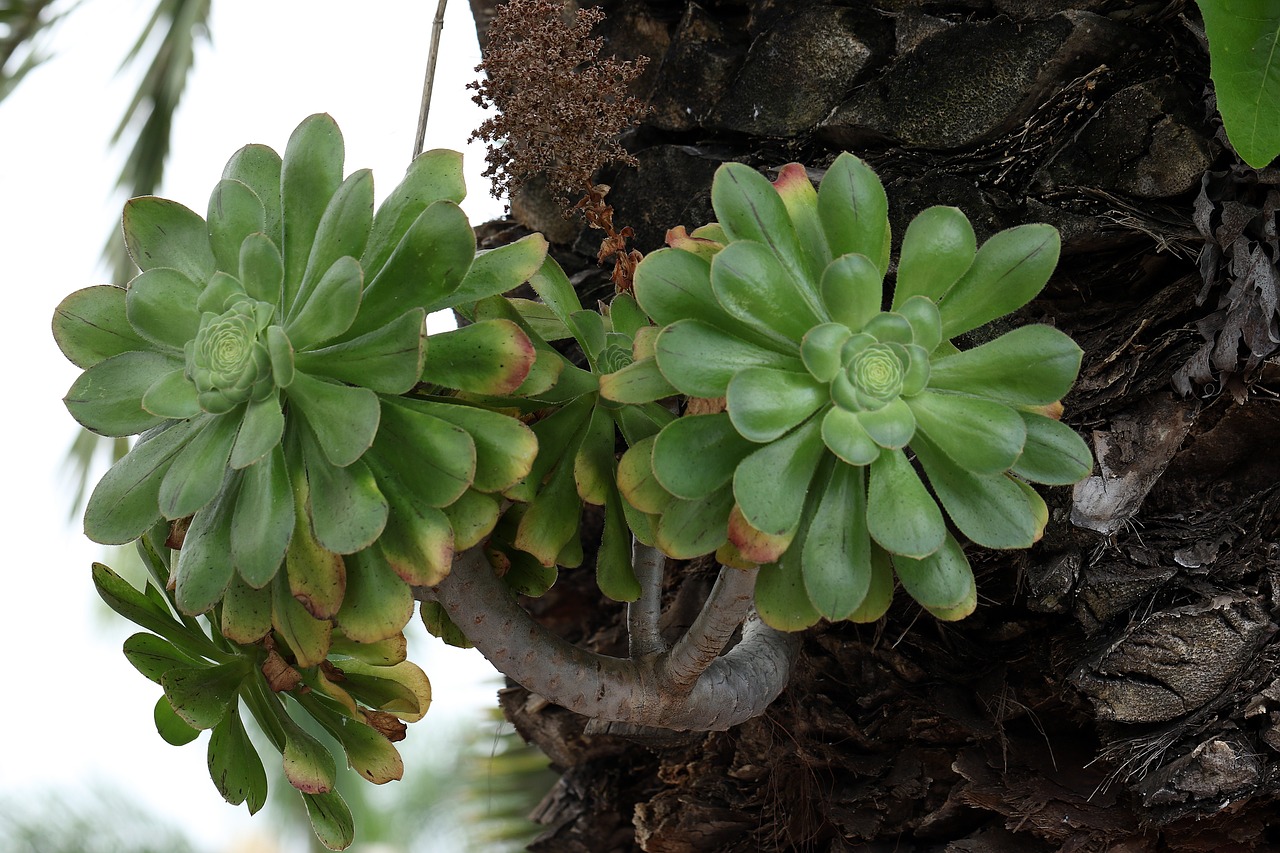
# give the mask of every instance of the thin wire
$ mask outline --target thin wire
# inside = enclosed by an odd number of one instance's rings
[[[433,84],[437,63],[440,39],[444,23],[444,18],[447,0],[439,0],[432,28],[429,54],[423,87],[423,92],[413,154],[414,159],[421,154],[424,148],[427,122],[432,94]]]

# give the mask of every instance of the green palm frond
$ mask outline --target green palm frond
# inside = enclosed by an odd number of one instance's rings
[[[70,10],[59,11],[54,9],[54,0],[0,0],[0,101],[4,100],[31,71],[48,58],[44,42],[53,25]]]

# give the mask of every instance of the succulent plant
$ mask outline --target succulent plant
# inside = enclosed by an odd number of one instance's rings
[[[175,201],[135,198],[124,208],[124,238],[141,273],[126,286],[93,286],[67,296],[55,312],[53,332],[66,357],[85,370],[64,400],[78,422],[103,436],[143,435],[100,481],[85,508],[85,533],[102,544],[138,543],[155,583],[141,594],[100,565],[93,572],[100,594],[114,609],[151,631],[125,644],[130,660],[165,689],[156,719],[163,736],[182,743],[211,728],[210,769],[223,795],[256,811],[266,793],[261,764],[238,719],[242,700],[282,755],[287,777],[303,793],[320,839],[341,847],[350,842],[350,815],[333,789],[334,758],[291,719],[291,712],[310,715],[342,745],[350,764],[375,783],[399,777],[400,759],[390,741],[423,712],[430,696],[425,674],[404,659],[403,628],[414,610],[411,586],[435,583],[449,571],[455,550],[473,547],[492,530],[499,516],[501,493],[527,477],[537,451],[535,434],[516,418],[469,404],[454,391],[506,395],[524,383],[537,355],[518,323],[496,317],[427,339],[425,321],[429,311],[468,306],[521,284],[542,267],[547,244],[539,234],[477,255],[474,235],[462,210],[461,154],[440,150],[421,154],[375,214],[372,177],[366,169],[343,177],[343,138],[331,118],[318,114],[296,128],[283,155],[254,144],[233,155],[210,199],[207,220]],[[289,707],[274,695],[285,691],[298,701]],[[208,628],[189,617],[209,614]]]
[[[1023,326],[963,352],[951,340],[1021,307],[1041,290],[1056,265],[1060,242],[1052,226],[1026,225],[999,232],[978,248],[972,226],[957,208],[929,207],[906,230],[889,311],[882,287],[889,265],[890,236],[885,192],[870,167],[847,153],[834,162],[816,192],[801,165],[787,165],[773,184],[748,166],[728,163],[717,172],[711,195],[718,222],[691,234],[673,230],[669,248],[650,254],[636,269],[637,301],[659,326],[651,364],[675,390],[692,398],[724,398],[723,412],[684,416],[628,450],[618,469],[623,495],[654,522],[659,547],[679,558],[718,549],[723,562],[762,565],[755,597],[763,619],[776,627],[795,629],[824,618],[871,620],[888,608],[894,575],[918,602],[941,619],[962,618],[977,603],[972,571],[942,512],[974,544],[995,548],[1029,548],[1047,523],[1047,507],[1029,483],[1068,484],[1087,476],[1093,460],[1081,438],[1054,418],[1079,369],[1081,351],[1067,335],[1047,325]],[[908,453],[913,454],[934,492],[927,489]]]

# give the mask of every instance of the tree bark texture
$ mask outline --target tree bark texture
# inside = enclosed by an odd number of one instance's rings
[[[584,733],[585,720],[513,688],[502,695],[508,714],[564,774],[537,814],[547,830],[531,849],[545,851],[1102,851],[1259,851],[1280,849],[1280,641],[1280,366],[1276,359],[1276,211],[1280,204],[1280,173],[1246,169],[1224,145],[1215,116],[1198,13],[1192,2],[985,0],[842,2],[606,0],[605,53],[652,58],[638,86],[654,110],[625,140],[641,166],[604,175],[619,225],[631,225],[643,252],[660,246],[666,228],[711,220],[708,187],[717,164],[734,159],[768,171],[794,160],[820,170],[845,148],[870,161],[886,184],[896,236],[924,206],[950,203],[966,211],[981,239],[1022,221],[1050,221],[1064,236],[1061,265],[1040,298],[1003,323],[1049,322],[1073,335],[1086,354],[1064,417],[1096,447],[1096,475],[1077,488],[1046,489],[1052,517],[1044,540],[1027,553],[967,549],[978,578],[979,609],[959,624],[938,623],[902,596],[879,624],[821,625],[808,632],[790,686],[764,715],[733,729],[655,745]],[[625,610],[602,600],[581,569],[528,606],[551,629],[605,653],[625,653]],[[513,220],[483,227],[498,242],[527,229],[545,230],[587,302],[609,292],[608,274],[593,266],[599,235],[583,231],[531,191],[513,201]],[[691,619],[715,574],[696,562],[667,572],[662,630],[669,643]],[[471,0],[484,22],[492,0]]]

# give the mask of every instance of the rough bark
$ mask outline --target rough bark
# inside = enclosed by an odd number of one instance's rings
[[[1092,440],[1100,460],[1094,478],[1077,489],[1048,490],[1052,519],[1045,539],[1029,552],[969,551],[980,584],[978,613],[957,624],[939,624],[902,597],[876,626],[822,625],[808,632],[790,687],[765,714],[734,729],[658,746],[584,732],[584,719],[510,689],[502,697],[508,714],[565,775],[537,813],[548,829],[532,849],[547,851],[1183,851],[1280,849],[1276,802],[1280,789],[1280,432],[1280,369],[1275,360],[1278,173],[1245,169],[1223,145],[1213,114],[1207,61],[1192,2],[992,0],[844,2],[609,0],[604,35],[623,59],[643,52],[653,59],[640,85],[656,109],[626,141],[641,168],[607,176],[618,223],[633,226],[642,251],[660,245],[666,227],[708,221],[710,176],[719,162],[738,159],[767,171],[796,159],[819,171],[844,147],[871,161],[887,184],[896,234],[923,206],[957,204],[973,221],[980,237],[1025,221],[1051,221],[1064,235],[1063,261],[1043,295],[1009,322],[1054,322],[1086,350],[1080,382],[1066,401],[1066,420]],[[530,608],[551,628],[605,652],[625,650],[623,609],[599,601],[586,572],[574,572]],[[539,227],[558,233],[560,257],[588,300],[608,291],[607,273],[592,267],[596,241],[526,198],[515,206],[523,221],[489,226],[491,238]],[[691,565],[668,575],[664,636],[673,637],[707,591],[706,567]]]

